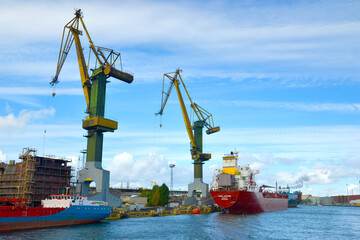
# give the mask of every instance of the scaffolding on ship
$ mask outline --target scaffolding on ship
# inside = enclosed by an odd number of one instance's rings
[[[71,172],[71,166],[68,166],[69,160],[55,158],[48,156],[41,157],[36,155],[36,149],[24,148],[22,154],[18,157],[23,161],[16,163],[13,159],[8,164],[4,163],[0,163],[0,198],[12,198],[27,199],[28,205],[35,206],[39,206],[42,200],[49,197],[51,195],[66,193],[66,190],[70,188],[72,175]]]

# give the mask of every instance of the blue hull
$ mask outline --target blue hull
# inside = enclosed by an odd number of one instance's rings
[[[299,203],[298,195],[294,193],[289,193],[288,196],[289,196],[288,201],[288,207],[297,207],[297,206]]]
[[[94,206],[74,205],[60,212],[51,215],[31,217],[27,217],[27,212],[23,210],[23,217],[0,217],[0,231],[8,231],[28,229],[44,228],[73,225],[84,224],[88,223],[97,222],[106,218],[110,215],[111,209],[109,206]]]

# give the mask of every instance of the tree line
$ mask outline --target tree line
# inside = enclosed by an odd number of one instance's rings
[[[164,183],[159,187],[158,185],[154,185],[151,191],[149,191],[143,190],[141,194],[138,196],[143,197],[147,197],[147,202],[146,206],[164,206],[168,204],[169,200],[169,189],[165,183]]]

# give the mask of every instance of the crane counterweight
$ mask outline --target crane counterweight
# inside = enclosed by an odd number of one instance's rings
[[[118,70],[111,66],[107,66],[104,70],[104,72],[107,76],[111,77],[110,76],[123,81],[130,84],[131,83],[133,82],[133,75],[130,74],[122,71]]]

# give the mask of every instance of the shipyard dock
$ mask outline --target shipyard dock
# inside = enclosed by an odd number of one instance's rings
[[[107,219],[108,220],[113,220],[125,218],[151,217],[164,216],[178,215],[191,214],[206,214],[216,212],[222,212],[223,210],[224,209],[218,207],[212,206],[181,206],[178,208],[152,208],[144,209],[141,211],[130,211],[126,212],[122,210],[120,210],[114,209],[114,210]]]

